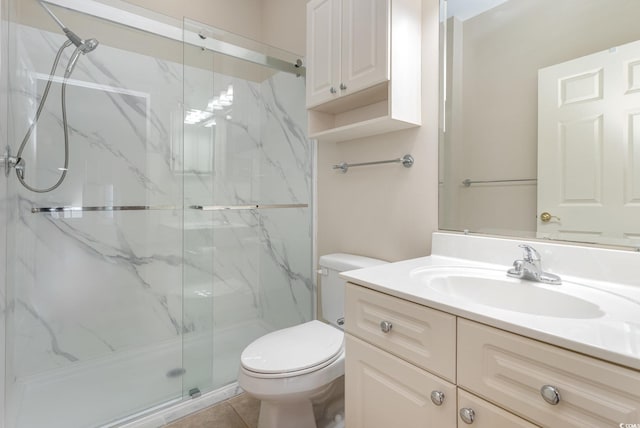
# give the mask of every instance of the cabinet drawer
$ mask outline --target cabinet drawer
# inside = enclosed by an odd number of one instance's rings
[[[466,320],[458,319],[458,384],[467,389],[540,425],[551,427],[616,427],[623,423],[640,423],[640,372],[622,367]],[[554,387],[559,393],[559,402],[554,405],[544,401],[540,391],[545,384]]]
[[[413,428],[435,427],[444,428],[456,426],[456,386],[405,361],[347,334],[345,340],[346,365],[345,370],[345,408],[346,426],[350,428],[388,428],[392,427]],[[430,398],[433,391],[439,391],[445,395],[441,405],[435,405]]]
[[[537,426],[519,417],[489,403],[488,402],[461,389],[458,389],[458,410],[465,408],[472,409],[474,413],[474,418],[471,424],[464,421],[461,417],[460,412],[458,412],[458,427],[462,428],[469,425],[475,428],[536,428]]]
[[[454,316],[353,284],[346,284],[346,297],[345,328],[347,332],[448,380],[455,382],[456,322]],[[390,330],[385,333],[380,325],[384,322],[392,324]]]

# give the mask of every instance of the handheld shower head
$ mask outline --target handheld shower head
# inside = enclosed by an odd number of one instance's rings
[[[93,38],[85,40],[83,40],[82,46],[79,46],[79,47],[84,55],[94,50],[98,47],[99,43],[97,39]]]

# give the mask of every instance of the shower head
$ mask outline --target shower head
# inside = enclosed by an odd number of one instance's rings
[[[40,4],[50,16],[57,24],[60,27],[67,37],[76,47],[81,53],[85,54],[94,50],[98,46],[99,42],[95,39],[90,39],[86,40],[82,39],[62,23],[62,22],[49,8],[42,0],[39,0]]]

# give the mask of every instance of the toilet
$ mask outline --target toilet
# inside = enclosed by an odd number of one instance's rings
[[[318,427],[314,414],[314,406],[333,395],[344,375],[344,337],[342,329],[344,313],[344,281],[338,276],[340,272],[383,264],[388,262],[356,255],[338,253],[322,256],[319,261],[321,277],[320,287],[322,314],[328,323],[315,320],[269,333],[257,339],[246,347],[241,356],[241,364],[238,381],[241,388],[250,395],[261,400],[258,428],[343,428],[342,414],[338,413],[328,424]]]

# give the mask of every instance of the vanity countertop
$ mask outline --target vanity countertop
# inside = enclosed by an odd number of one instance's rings
[[[597,305],[598,317],[572,317],[569,310],[567,316],[548,316],[504,309],[466,299],[460,299],[427,286],[420,274],[432,268],[445,267],[480,268],[505,273],[510,266],[484,263],[444,256],[435,255],[346,272],[339,276],[349,281],[384,293],[508,331],[631,368],[640,370],[640,286],[587,280],[562,274],[563,284],[557,285],[533,283],[536,287],[547,288],[552,292],[566,293]],[[516,282],[513,287],[521,285]]]

